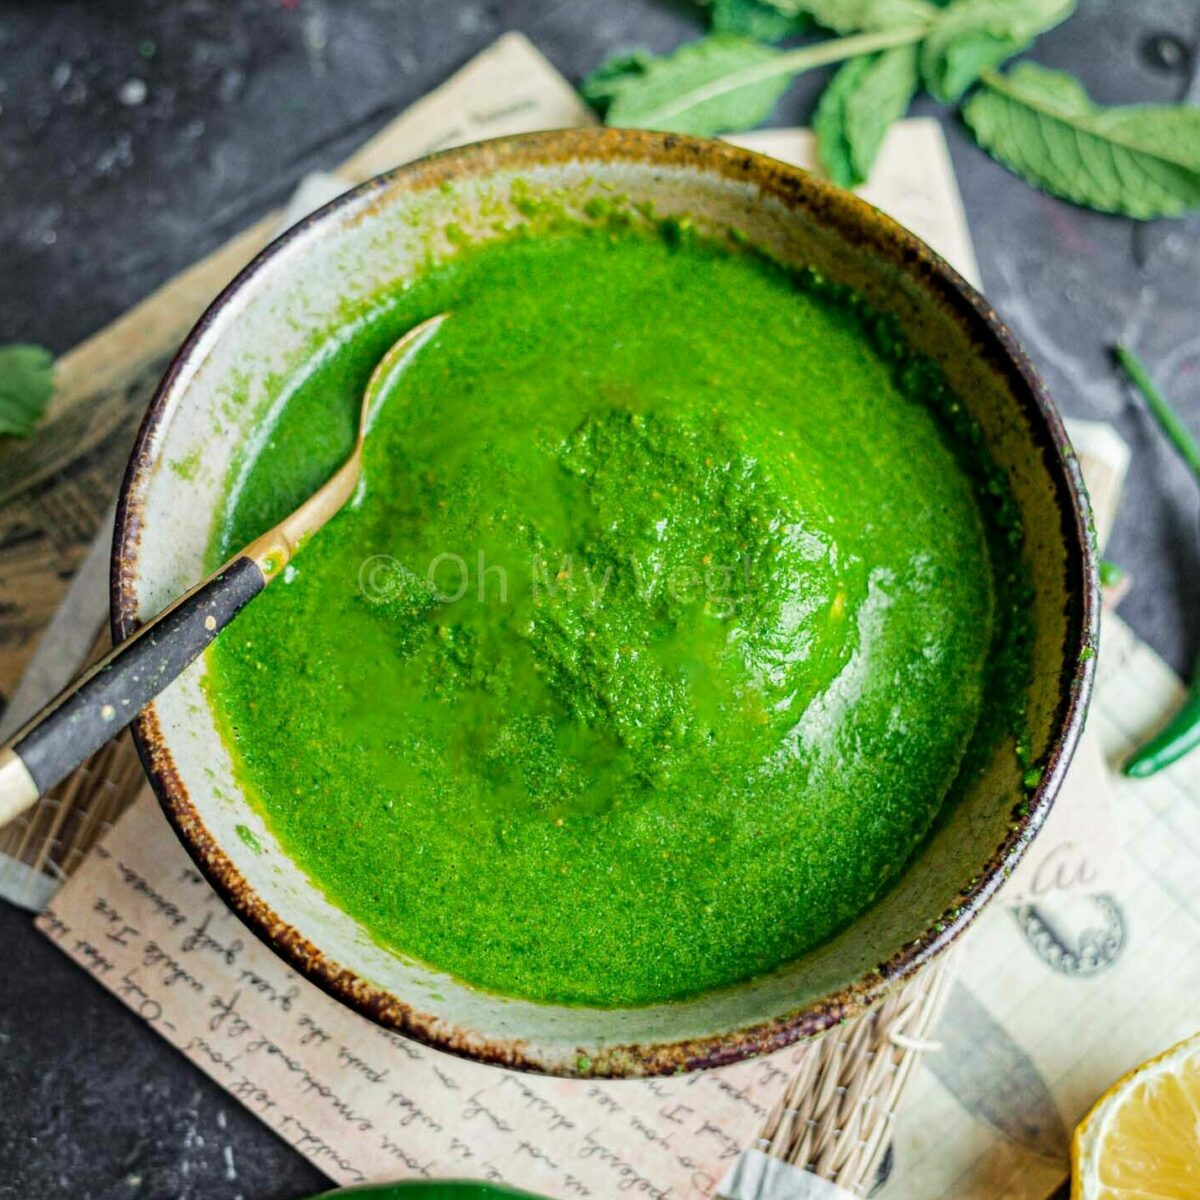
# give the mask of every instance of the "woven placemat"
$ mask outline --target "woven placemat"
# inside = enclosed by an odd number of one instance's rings
[[[26,813],[0,828],[0,852],[7,898],[12,902],[35,911],[40,910],[58,885],[67,880],[95,845],[108,832],[145,784],[145,776],[129,733],[125,732],[102,748]],[[107,631],[96,640],[87,662],[95,662],[112,646]]]
[[[953,973],[953,952],[927,968],[868,1013],[833,1030],[804,1049],[803,1057],[755,1143],[765,1152],[837,1184],[853,1194],[864,1195],[879,1180],[898,1107],[906,1085],[923,1055],[941,1048],[932,1037]]]

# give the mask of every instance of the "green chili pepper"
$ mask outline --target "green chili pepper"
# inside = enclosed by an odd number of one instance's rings
[[[1154,384],[1145,365],[1133,351],[1123,346],[1115,346],[1114,352],[1115,357],[1143,398],[1149,410],[1168,439],[1195,476],[1200,482],[1200,446],[1171,404]]]
[[[1198,664],[1190,689],[1182,706],[1157,734],[1129,756],[1122,768],[1127,777],[1144,778],[1175,762],[1200,744],[1200,664]],[[1166,397],[1156,388],[1145,366],[1133,351],[1118,345],[1113,354],[1137,389],[1165,435],[1200,482],[1200,447]]]
[[[1200,672],[1181,707],[1161,731],[1131,754],[1122,767],[1124,774],[1134,778],[1147,777],[1175,762],[1200,744]]]

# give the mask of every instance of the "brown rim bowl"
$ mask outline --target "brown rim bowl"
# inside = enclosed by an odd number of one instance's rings
[[[898,318],[912,347],[934,360],[980,425],[989,455],[1008,478],[1024,525],[1023,558],[1033,584],[1033,676],[1026,695],[1031,751],[1043,774],[1036,790],[1026,792],[1011,744],[996,757],[913,856],[895,886],[833,940],[770,975],[678,1002],[615,1011],[534,1004],[485,993],[381,948],[292,864],[239,785],[197,662],[141,716],[135,727],[136,744],[165,812],[197,864],[222,897],[280,956],[323,990],[384,1026],[443,1050],[510,1067],[565,1075],[644,1076],[732,1063],[816,1035],[861,1011],[946,949],[993,896],[1041,825],[1060,786],[1083,723],[1094,667],[1099,602],[1086,497],[1060,418],[1022,350],[985,301],[923,243],[863,201],[798,169],[723,143],[637,131],[577,130],[518,136],[449,151],[381,175],[316,212],[264,250],[213,303],[173,359],[140,430],[120,495],[112,565],[112,630],[121,639],[202,575],[222,494],[238,454],[269,422],[278,381],[297,371],[311,352],[313,332],[334,328],[347,308],[455,250],[444,231],[486,239],[526,219],[529,198],[545,197],[583,219],[588,199],[598,194],[687,219],[717,238],[737,230],[784,262],[812,266]]]

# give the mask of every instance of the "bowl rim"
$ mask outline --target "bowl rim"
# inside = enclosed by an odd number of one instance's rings
[[[930,921],[922,933],[841,990],[763,1022],[690,1040],[582,1048],[568,1056],[516,1037],[486,1037],[414,1006],[336,963],[265,905],[210,834],[175,767],[152,703],[132,725],[134,743],[164,813],[203,876],[250,930],[310,983],[382,1026],[451,1054],[516,1069],[566,1076],[645,1077],[730,1064],[816,1036],[861,1011],[947,948],[969,925],[1006,879],[1048,814],[1081,734],[1094,680],[1100,604],[1090,508],[1077,459],[1050,396],[1017,340],[979,292],[914,234],[864,200],[808,172],[727,142],[638,130],[587,128],[518,134],[452,148],[406,163],[348,190],[294,225],[259,252],[211,302],[172,358],[141,423],[119,491],[110,568],[111,627],[114,641],[124,640],[139,628],[135,590],[145,486],[157,458],[153,447],[176,385],[217,319],[251,288],[259,274],[295,240],[334,220],[343,209],[409,184],[450,183],[494,170],[590,158],[708,169],[781,196],[847,238],[874,240],[909,275],[938,293],[937,298],[968,331],[978,353],[1003,374],[1030,414],[1035,436],[1056,490],[1055,503],[1064,529],[1069,605],[1058,706],[1040,783],[1011,814],[1005,838],[944,914]]]

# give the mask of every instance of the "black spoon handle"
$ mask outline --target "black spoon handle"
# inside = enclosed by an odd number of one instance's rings
[[[151,620],[68,687],[17,733],[8,745],[0,749],[0,826],[31,805],[133,720],[146,705],[200,655],[217,634],[266,586],[267,578],[254,559],[243,555],[229,562]]]

